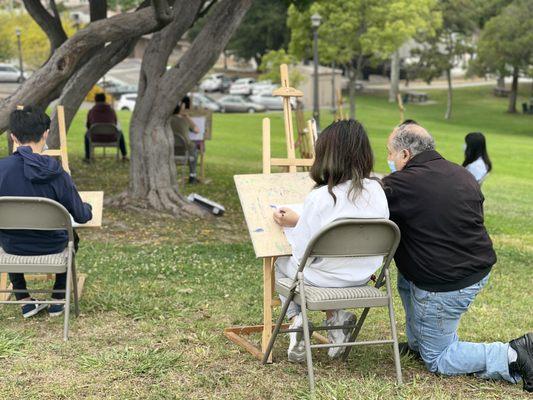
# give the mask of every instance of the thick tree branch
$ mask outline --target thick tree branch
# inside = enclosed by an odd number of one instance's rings
[[[104,19],[107,17],[107,0],[89,0],[90,7],[89,12],[90,10],[90,18],[91,22]]]
[[[46,34],[50,42],[51,50],[51,54],[67,40],[67,36],[62,26],[60,17],[57,11],[57,7],[55,6],[55,2],[51,0],[50,3],[54,15],[51,15],[42,4],[40,0],[24,0],[24,6],[30,15]]]
[[[33,74],[19,87],[15,93],[0,102],[0,132],[7,127],[9,114],[17,104],[39,104],[52,93],[61,89],[68,78],[80,68],[80,62],[88,57],[91,51],[95,48],[106,43],[129,39],[158,30],[162,27],[155,17],[154,9],[150,7],[131,13],[120,14],[110,18],[93,22],[78,32],[57,49],[45,65]]]
[[[167,0],[152,0],[156,15],[157,20],[162,23],[169,23],[173,18],[173,14],[171,9]]]

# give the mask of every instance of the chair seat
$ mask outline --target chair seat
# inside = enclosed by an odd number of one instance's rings
[[[379,307],[386,306],[389,300],[386,292],[380,290],[372,286],[365,285],[363,286],[338,288],[325,288],[308,285],[305,285],[306,298],[307,308],[311,310],[324,310],[365,307]],[[276,281],[276,291],[286,297],[289,295],[291,285],[293,281],[291,278],[281,278]],[[294,300],[296,303],[301,304],[299,292],[299,288],[297,288]]]
[[[5,272],[32,272],[55,273],[61,273],[66,271],[68,263],[68,247],[63,252],[55,254],[31,256],[20,256],[7,253],[0,247],[0,271]]]

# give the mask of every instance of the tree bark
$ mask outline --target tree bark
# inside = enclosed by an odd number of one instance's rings
[[[397,96],[399,92],[400,66],[400,57],[399,52],[397,49],[393,54],[391,58],[390,82],[389,97],[389,102],[397,102]]]
[[[448,86],[447,93],[447,107],[445,115],[445,119],[448,120],[451,118],[452,112],[452,84],[451,69],[447,69],[446,71],[447,85]]]
[[[62,26],[60,17],[55,4],[53,0],[50,3],[52,9],[55,15],[51,15],[42,4],[40,0],[24,0],[23,3],[28,13],[46,34],[50,42],[50,54],[51,54],[67,40],[67,36]]]
[[[15,93],[0,102],[0,132],[4,131],[8,125],[9,113],[19,104],[43,104],[50,98],[50,93],[59,93],[67,81],[80,67],[88,58],[94,49],[106,43],[133,38],[148,33],[158,30],[162,27],[155,17],[154,9],[150,7],[130,13],[120,14],[113,17],[91,23],[84,29],[78,32],[59,47],[45,64],[18,88]]]
[[[222,0],[215,5],[207,16],[207,22],[188,50],[173,68],[166,70],[165,65],[175,43],[196,19],[203,3],[202,1],[190,2],[182,11],[176,10],[173,22],[159,33],[154,35],[143,58],[138,97],[130,126],[131,161],[130,166],[130,184],[128,192],[120,199],[127,203],[144,205],[162,211],[169,211],[176,215],[188,214],[205,215],[203,211],[189,204],[178,192],[177,173],[174,158],[174,139],[168,121],[177,103],[214,64],[253,1],[251,0]],[[190,24],[184,23],[189,18]]]
[[[516,104],[518,93],[518,84],[519,72],[519,68],[515,66],[513,69],[511,92],[509,98],[508,113],[516,113]]]

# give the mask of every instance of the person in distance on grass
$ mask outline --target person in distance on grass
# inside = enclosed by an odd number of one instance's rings
[[[105,93],[97,93],[94,98],[95,104],[87,114],[86,127],[88,131],[92,125],[99,123],[106,123],[115,125],[119,128],[117,116],[115,110],[110,105],[106,103],[106,97]],[[121,152],[123,161],[128,161],[125,141],[123,133],[119,129],[119,148]],[[87,131],[84,141],[85,147],[85,162],[90,162],[90,145],[89,132]]]
[[[173,114],[170,118],[170,125],[174,135],[175,143],[183,143],[184,146],[188,149],[189,155],[189,184],[195,184],[199,182],[197,178],[197,169],[198,149],[196,143],[190,140],[188,132],[199,133],[199,129],[192,119],[188,116],[187,112],[190,108],[191,102],[190,97],[185,96],[176,107]],[[179,146],[175,144],[175,148]]]
[[[471,132],[465,136],[465,159],[462,165],[473,175],[480,185],[483,181],[492,168],[492,164],[487,152],[485,136],[480,132]]]
[[[342,120],[332,124],[321,133],[316,143],[316,157],[310,172],[311,177],[316,183],[314,190],[306,197],[301,215],[289,208],[281,207],[274,212],[274,219],[282,227],[295,227],[288,239],[292,249],[292,257],[280,257],[276,262],[276,276],[294,278],[300,261],[310,240],[321,228],[339,218],[389,218],[389,213],[385,195],[379,180],[370,177],[374,162],[374,158],[367,133],[361,124],[354,120]],[[383,256],[337,259],[314,259],[304,270],[304,279],[307,284],[320,287],[347,287],[365,285],[373,274],[382,264]],[[305,358],[305,350],[302,334],[292,332],[287,356],[291,362],[303,362]],[[326,324],[330,326],[355,325],[356,318],[354,314],[341,310],[331,310],[326,313]],[[291,323],[291,328],[299,328],[303,323],[299,305],[292,302],[287,311],[287,316]],[[350,329],[328,331],[328,337],[331,343],[346,343],[349,339]],[[338,357],[345,351],[345,347],[328,348],[328,355],[332,358]],[[286,299],[280,296],[283,303]]]
[[[91,205],[83,203],[69,174],[62,169],[61,165],[56,159],[41,154],[46,144],[50,123],[49,117],[40,109],[29,106],[11,113],[9,127],[12,140],[19,147],[12,155],[0,160],[0,196],[46,197],[61,203],[78,223],[85,223],[92,218]],[[0,251],[10,254],[21,255],[40,255],[60,253],[65,249],[68,239],[66,231],[0,230]],[[32,317],[48,306],[44,304],[24,304],[21,311],[25,318]],[[23,273],[10,273],[9,277],[15,290],[27,290]],[[56,274],[54,290],[66,290],[66,273]],[[48,310],[51,316],[62,315],[64,308],[63,304],[52,304]],[[33,301],[28,292],[15,293],[16,300]],[[51,298],[64,299],[64,293],[53,293]],[[77,250],[77,234],[75,245]]]
[[[407,121],[394,129],[387,142],[388,162],[392,173],[383,179],[390,212],[390,217],[401,229],[401,241],[394,257],[398,272],[398,289],[406,315],[406,332],[408,343],[400,344],[400,351],[420,357],[430,371],[445,375],[473,374],[484,379],[502,379],[515,383],[522,378],[525,390],[533,392],[533,332],[506,343],[474,343],[459,341],[457,334],[460,319],[488,281],[492,266],[496,263],[496,257],[491,240],[484,226],[483,205],[484,198],[473,175],[464,168],[446,160],[436,151],[433,137],[421,126],[414,121]]]

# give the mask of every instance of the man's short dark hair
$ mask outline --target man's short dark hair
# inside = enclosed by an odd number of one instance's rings
[[[14,110],[10,115],[9,128],[10,132],[14,135],[21,144],[25,144],[31,142],[36,143],[40,141],[43,135],[50,127],[50,119],[44,111],[37,107],[27,106],[21,109]]]
[[[106,102],[106,97],[105,93],[96,93],[95,96],[95,102]]]
[[[400,125],[401,126],[408,125],[410,124],[419,125],[416,120],[411,119],[407,119],[403,121]]]

